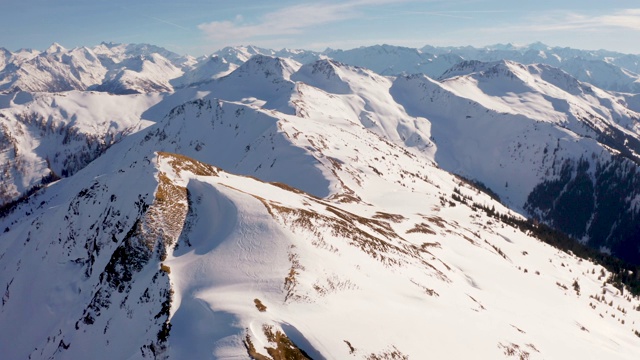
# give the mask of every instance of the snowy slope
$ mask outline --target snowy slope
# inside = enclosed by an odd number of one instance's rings
[[[630,97],[607,92],[577,80],[561,70],[545,65],[523,65],[508,61],[490,63],[464,62],[447,71],[440,83],[423,76],[387,78],[368,70],[325,59],[299,67],[282,65],[284,60],[259,55],[246,62],[238,70],[203,87],[212,96],[288,113],[294,108],[299,117],[343,119],[368,129],[388,140],[405,147],[428,162],[434,161],[447,170],[482,183],[496,193],[515,210],[535,216],[598,248],[608,249],[632,262],[640,262],[640,253],[632,248],[637,242],[633,219],[638,215],[637,164],[640,147],[640,115],[626,106]],[[579,165],[584,162],[588,168],[589,188],[585,191],[575,188]],[[617,198],[606,168],[610,168],[623,184],[627,197]],[[582,191],[579,199],[565,199],[551,206],[540,203],[541,199],[556,198],[564,192],[568,193]],[[567,202],[582,212],[579,223],[573,224],[565,215]],[[624,215],[617,217],[600,216],[611,211]],[[617,230],[604,237],[602,232],[613,227]],[[625,180],[628,172],[633,180]],[[549,188],[548,182],[558,183]]]
[[[563,62],[560,67],[562,69],[573,75],[577,80],[594,84],[604,89],[621,92],[632,93],[640,93],[640,75],[629,70],[603,60],[586,60],[578,58],[574,58]]]
[[[251,46],[227,47],[214,54],[234,65],[240,65],[254,55],[263,55],[294,59],[304,65],[325,58],[330,58],[349,65],[364,67],[383,75],[396,75],[421,73],[433,78],[438,78],[451,67],[464,61],[475,60],[485,62],[508,60],[524,64],[543,64],[560,68],[579,80],[588,82],[602,89],[612,91],[638,93],[640,79],[639,70],[640,58],[636,55],[624,54],[602,50],[592,51],[567,48],[551,47],[541,43],[534,43],[527,46],[516,46],[511,44],[490,46],[484,48],[464,47],[440,47],[426,46],[420,49],[388,45],[365,46],[347,50],[328,49],[322,52],[284,49],[278,51]],[[205,76],[195,82],[206,80]]]
[[[108,92],[118,94],[144,93],[153,92],[169,92],[174,90],[168,80],[174,79],[182,75],[183,71],[179,68],[175,66],[167,59],[158,54],[154,53],[150,55],[142,55],[121,61],[118,65],[106,73],[104,80],[100,83],[89,88],[92,90]]]
[[[194,67],[197,60],[188,56],[181,56],[158,47],[144,44],[108,44],[104,43],[92,48],[86,47],[67,49],[55,43],[43,52],[31,51],[23,51],[16,53],[4,51],[0,58],[0,92],[11,93],[20,91],[37,92],[55,92],[93,89],[115,93],[139,93],[173,91],[169,80],[176,78]]]
[[[10,51],[4,48],[0,48],[0,69],[3,69],[9,61],[12,55]]]
[[[0,358],[142,358],[209,359],[275,357],[278,351],[316,359],[525,358],[635,359],[640,349],[640,299],[615,281],[624,275],[545,244],[535,237],[550,236],[543,226],[522,227],[523,218],[508,208],[531,213],[560,229],[565,225],[556,213],[568,213],[582,229],[564,231],[588,242],[597,229],[611,229],[611,235],[589,244],[616,252],[633,246],[633,235],[624,241],[612,237],[627,227],[608,226],[604,221],[631,225],[640,208],[638,158],[640,133],[636,97],[606,92],[547,65],[523,65],[509,61],[460,63],[438,81],[423,75],[384,77],[370,70],[328,59],[305,63],[258,53],[267,50],[249,47],[226,50],[243,61],[231,73],[164,94],[120,95],[90,92],[55,94],[14,93],[0,96],[5,187],[21,193],[49,175],[65,172],[63,179],[48,178],[44,187],[0,212],[0,287],[4,289],[0,310]],[[503,198],[501,204],[452,172],[480,182]],[[96,54],[136,52],[133,48],[103,44]],[[133,57],[108,55],[103,57],[127,64]],[[595,201],[592,210],[584,207],[584,197]],[[304,59],[305,52],[283,49]],[[551,193],[558,201],[542,202]],[[155,60],[170,59],[159,52]],[[185,59],[188,69],[198,67]]]
[[[429,76],[436,77],[463,59],[455,55],[451,55],[445,54],[440,56],[421,51],[417,49],[387,45],[375,45],[377,46],[362,47],[349,50],[337,50],[327,51],[323,54],[328,57],[344,63],[368,68],[382,75],[393,75],[423,73]]]
[[[68,50],[59,45],[54,43],[45,51],[30,59],[22,61],[20,57],[8,63],[0,73],[0,89],[6,92],[25,91],[66,91],[76,89],[84,89],[100,81],[103,77],[106,71],[92,51],[86,48],[80,48]]]
[[[280,331],[313,358],[425,358],[507,358],[513,354],[534,358],[634,358],[640,345],[634,333],[639,301],[602,282],[609,275],[598,266],[554,249],[470,206],[474,202],[508,212],[501,204],[350,119],[329,118],[310,108],[309,118],[290,115],[212,98],[185,104],[156,125],[123,140],[77,174],[53,184],[2,218],[0,226],[9,229],[1,235],[0,282],[6,289],[0,313],[0,324],[20,324],[2,329],[2,348],[8,358],[61,358],[248,358],[247,348],[266,355]],[[309,173],[299,166],[316,167],[329,186],[330,197],[319,198],[280,184],[268,184],[254,178],[233,175],[184,156],[157,151],[171,149],[223,164],[214,147],[190,148],[200,136],[215,142],[231,138],[229,130],[245,137],[246,125],[263,123],[270,120],[279,140],[272,144],[280,174]],[[306,154],[302,157],[286,148],[298,148]],[[455,346],[464,337],[465,347]]]
[[[448,54],[436,55],[413,48],[386,45],[367,46],[348,50],[328,49],[322,52],[316,52],[308,50],[294,49],[282,49],[278,51],[251,46],[228,47],[215,52],[214,55],[219,57],[230,63],[239,65],[248,60],[251,56],[258,55],[272,56],[291,59],[303,64],[309,64],[322,59],[332,59],[345,64],[367,68],[381,75],[392,75],[422,73],[435,77],[440,75],[453,65],[463,60],[460,56]]]
[[[412,116],[424,116],[431,121],[431,133],[437,148],[435,160],[443,168],[481,182],[498,194],[510,206],[542,219],[596,248],[606,248],[632,262],[638,262],[639,258],[633,244],[637,243],[637,232],[632,220],[639,213],[636,207],[639,141],[638,130],[640,115],[624,106],[625,98],[579,82],[560,70],[542,65],[522,65],[506,61],[494,63],[467,62],[451,69],[440,83],[423,76],[399,77],[390,91]],[[627,195],[623,197],[615,194],[621,191]]]
[[[239,65],[232,63],[221,57],[216,55],[213,55],[205,60],[200,60],[193,69],[185,72],[182,76],[171,80],[172,85],[177,88],[204,83],[223,76],[227,75],[237,68]]]
[[[557,226],[563,220],[557,218],[559,210],[542,207],[532,197],[540,197],[540,190],[548,197],[557,197],[565,186],[553,187],[555,194],[547,194],[545,183],[562,178],[564,182],[571,181],[576,173],[565,180],[564,174],[588,158],[593,192],[605,175],[595,171],[616,159],[612,155],[620,154],[635,161],[640,150],[638,113],[633,110],[634,99],[630,96],[608,93],[577,80],[561,70],[545,65],[522,65],[508,61],[485,63],[472,61],[459,63],[444,74],[441,83],[419,76],[387,78],[368,70],[325,59],[301,66],[293,60],[256,55],[225,76],[188,86],[166,97],[145,114],[146,119],[158,120],[173,107],[204,96],[249,104],[255,107],[306,117],[310,111],[318,111],[313,117],[344,118],[412,151],[428,162],[434,161],[447,170],[481,182],[498,194],[506,204],[523,213],[528,213]],[[631,249],[635,240],[621,227],[619,232],[599,240],[594,246],[611,249],[635,262],[637,251]],[[615,212],[625,212],[627,217],[607,220],[601,229],[629,222],[637,211],[635,186],[632,182],[625,185],[630,195],[617,203]],[[571,234],[586,241],[602,236],[588,223],[593,214],[612,210],[595,204],[583,207],[591,212],[582,215],[582,223]],[[35,160],[42,165],[24,186],[5,190],[7,200],[14,199],[39,182],[46,173],[46,156],[37,155]],[[226,49],[240,59],[253,53],[266,50],[250,47]],[[240,173],[249,174],[249,164],[264,172],[258,160],[246,161]],[[4,176],[14,184],[25,182],[8,174]],[[612,188],[605,184],[609,190],[599,192],[602,199],[609,197]],[[230,148],[243,150],[247,145],[234,144]],[[616,170],[616,176],[623,178],[625,174]],[[637,165],[631,164],[632,172],[637,172]],[[621,240],[629,245],[618,246]],[[100,152],[94,151],[89,160]],[[238,166],[235,159],[230,165]]]
[[[239,65],[245,62],[255,55],[259,55],[274,56],[275,52],[274,50],[262,48],[250,45],[246,46],[226,47],[215,52],[214,55],[216,55],[227,60],[228,62],[233,63]]]
[[[133,58],[143,56],[147,56],[152,54],[156,54],[170,61],[175,67],[193,66],[197,60],[191,56],[177,54],[160,47],[149,44],[130,44],[108,43],[103,42],[100,45],[93,47],[93,51],[100,57],[103,62],[108,63],[119,63],[129,58]]]
[[[161,95],[146,95],[116,96],[103,93],[83,92],[70,92],[59,94],[31,94],[22,92],[2,96],[3,107],[0,111],[0,142],[2,150],[0,154],[0,162],[2,169],[0,176],[0,205],[15,200],[42,183],[73,174],[103,153],[107,148],[127,135],[148,126],[151,122],[141,119],[142,113],[161,100]]]
[[[625,54],[602,50],[595,51],[556,47],[551,47],[538,42],[525,46],[516,46],[512,44],[489,46],[483,48],[465,47],[441,47],[425,46],[421,50],[428,53],[432,53],[440,56],[445,55],[454,55],[466,60],[476,60],[484,62],[491,62],[503,60],[509,60],[524,64],[544,64],[560,68],[580,80],[588,82],[598,87],[606,90],[637,93],[640,78],[638,65],[640,58],[636,55]]]
[[[293,60],[261,55],[255,55],[229,74],[197,88],[198,91],[206,92],[212,96],[228,100],[254,104],[258,106],[289,113],[293,111],[289,103],[290,97],[295,85],[291,79],[291,75],[299,69],[300,64]]]
[[[189,175],[181,181],[197,199],[194,221],[183,240],[201,239],[181,251],[177,251],[165,261],[175,275],[176,301],[180,304],[171,317],[177,331],[189,334],[169,341],[170,355],[187,356],[212,354],[214,358],[241,357],[246,351],[241,342],[249,340],[259,353],[267,353],[269,331],[281,330],[315,358],[359,358],[393,356],[451,358],[497,358],[510,355],[537,357],[632,358],[634,350],[626,355],[620,343],[637,344],[637,340],[614,318],[603,320],[586,293],[601,293],[599,274],[589,275],[593,266],[544,246],[512,229],[484,232],[464,227],[472,212],[468,209],[429,211],[420,215],[409,212],[394,213],[392,221],[381,221],[388,215],[372,213],[371,205],[350,206],[346,212],[336,204],[298,196],[248,179],[244,180],[221,174],[221,179],[206,180]],[[415,203],[405,202],[404,209],[436,205],[435,197],[413,191]],[[425,224],[424,232],[434,231],[431,236],[412,230],[416,224]],[[564,288],[578,280],[581,294]],[[255,298],[267,309],[262,313],[255,308]],[[440,222],[438,214],[461,222]],[[203,216],[220,225],[200,224]],[[561,340],[548,330],[563,331]],[[455,346],[460,338],[465,339],[465,347]],[[605,345],[613,339],[617,351]],[[375,210],[385,209],[379,202],[373,205]],[[478,216],[478,223],[491,220]],[[191,330],[194,323],[199,327],[197,333]]]
[[[343,118],[366,128],[395,143],[427,152],[432,145],[429,140],[429,126],[427,121],[409,116],[394,100],[389,91],[392,81],[367,69],[345,65],[331,60],[320,60],[314,63],[305,65],[296,73],[291,78],[297,82],[297,92],[293,97],[292,103],[297,106],[297,114],[314,118]]]
[[[35,198],[31,198],[33,219],[17,213],[3,217],[3,223],[9,228],[2,240],[3,273],[7,275],[2,312],[3,324],[12,324],[13,331],[3,327],[2,350],[4,358],[63,358],[62,350],[70,344],[76,358],[98,356],[98,349],[107,349],[110,357],[129,358],[136,353],[140,356],[140,346],[154,340],[158,330],[152,325],[161,323],[165,319],[156,320],[146,312],[131,310],[125,298],[130,296],[133,303],[140,301],[148,305],[142,308],[155,314],[161,310],[161,305],[168,294],[168,278],[158,270],[140,274],[137,286],[128,277],[140,264],[123,264],[121,260],[127,245],[138,249],[135,259],[142,263],[149,256],[139,245],[141,232],[136,230],[145,223],[140,220],[146,206],[145,202],[153,193],[155,186],[154,181],[140,181],[151,174],[148,169],[124,156],[117,156],[118,162],[105,159],[99,168],[89,166],[90,180],[82,175],[58,182]],[[136,341],[133,346],[126,346],[134,333]],[[112,313],[108,314],[104,309],[113,305]],[[45,201],[39,207],[32,201]],[[150,326],[153,331],[148,334],[144,333]],[[143,290],[150,288],[144,297]],[[126,168],[118,170],[119,165]]]

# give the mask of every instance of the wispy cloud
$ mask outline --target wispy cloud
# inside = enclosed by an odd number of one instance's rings
[[[242,16],[238,16],[232,21],[217,21],[201,24],[197,27],[209,38],[215,41],[235,42],[274,36],[283,36],[303,33],[305,29],[320,25],[333,23],[361,16],[360,10],[366,6],[380,5],[399,2],[397,0],[352,0],[339,3],[308,3],[286,7],[263,15],[257,23],[247,23]]]
[[[638,31],[640,28],[640,9],[623,9],[615,12],[611,14],[591,17],[585,16],[575,15],[572,17],[570,25],[580,28],[595,27],[612,27],[629,29]]]
[[[169,25],[184,30],[189,31],[192,30],[185,27],[170,21],[155,17],[146,15],[140,15],[142,16],[149,19]]]
[[[478,15],[497,14],[508,13],[513,11],[505,10],[447,10],[443,11],[404,11],[396,13],[400,15],[411,16],[424,16],[422,15],[445,17],[463,19],[470,20],[468,19],[473,19]]]
[[[538,14],[530,19],[525,25],[518,25],[510,27],[509,30],[543,32],[583,30],[581,31],[599,31],[603,29],[624,29],[640,31],[640,9],[624,9],[615,11],[610,14],[598,15],[587,15],[583,13],[571,12],[553,12],[542,15]],[[498,30],[504,31],[505,27]]]

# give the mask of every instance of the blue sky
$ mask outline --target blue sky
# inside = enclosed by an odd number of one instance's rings
[[[640,54],[640,0],[588,0],[523,1],[505,0],[419,0],[273,1],[244,0],[222,1],[190,0],[0,0],[0,46],[13,51],[22,48],[46,49],[54,41],[68,48],[82,45],[93,46],[103,41],[125,43],[151,43],[182,54],[203,55],[229,45],[249,44],[278,49],[285,47],[321,50],[327,47],[345,49],[382,43],[415,47],[427,45],[468,45],[481,46],[499,43],[525,44],[540,41],[552,46],[566,46],[585,49],[604,49]]]

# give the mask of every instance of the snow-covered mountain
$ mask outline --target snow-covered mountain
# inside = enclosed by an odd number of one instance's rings
[[[368,46],[347,50],[328,49],[322,52],[297,49],[272,50],[253,46],[226,47],[212,54],[198,59],[188,56],[182,56],[156,46],[145,44],[123,44],[103,43],[94,47],[82,47],[68,50],[56,43],[44,51],[24,50],[14,53],[0,48],[0,92],[28,91],[51,92],[87,89],[122,94],[156,92],[170,92],[177,88],[200,84],[226,75],[256,54],[291,59],[303,64],[329,58],[346,64],[368,68],[381,75],[396,75],[421,73],[436,79],[454,65],[465,61],[476,60],[487,62],[509,60],[525,64],[545,64],[560,68],[579,80],[590,83],[605,90],[634,93],[640,92],[640,76],[638,72],[640,61],[639,56],[605,51],[588,51],[566,48],[551,47],[538,43],[523,47],[508,44],[482,48],[464,47],[440,47],[426,46],[420,49],[387,45]]]
[[[162,99],[159,94],[120,96],[103,93],[75,91],[55,94],[22,92],[0,96],[3,107],[0,111],[0,204],[5,205],[35,190],[41,186],[60,177],[66,177],[73,174],[101,155],[107,148],[129,134],[139,131],[152,123],[142,117],[144,112]]]
[[[425,46],[421,50],[438,56],[449,55],[454,55],[466,60],[477,60],[485,62],[490,62],[504,60],[509,60],[524,64],[546,64],[563,70],[579,80],[588,82],[602,89],[614,91],[638,93],[640,89],[640,74],[639,70],[640,56],[602,50],[594,51],[555,47],[551,47],[541,43],[535,43],[527,46],[516,46],[512,44],[489,46],[483,48],[465,47],[441,47]]]
[[[241,62],[239,64],[233,63],[224,58],[217,55],[213,55],[198,62],[194,68],[186,72],[180,77],[172,79],[170,82],[174,87],[179,88],[201,84],[227,75],[240,66]]]
[[[333,60],[326,59],[307,64],[294,74],[295,66],[284,75],[269,80],[269,73],[278,74],[276,68],[265,70],[259,86],[243,78],[250,68],[263,68],[257,62],[269,58],[262,55],[257,55],[245,64],[242,69],[203,87],[217,96],[236,101],[256,101],[267,107],[288,113],[289,92],[294,86],[288,79],[313,86],[330,93],[344,95],[332,99],[350,99],[346,102],[334,100],[329,107],[340,109],[336,117],[347,111],[360,118],[361,123],[394,142],[422,148],[426,157],[448,170],[483,183],[499,195],[511,207],[560,227],[581,240],[635,262],[640,262],[640,254],[635,247],[638,231],[633,220],[638,214],[636,181],[625,184],[626,197],[622,198],[600,188],[605,173],[595,172],[612,164],[616,168],[629,166],[632,173],[636,175],[640,143],[638,139],[640,115],[627,103],[633,103],[633,97],[609,93],[576,79],[560,69],[541,64],[524,66],[507,60],[497,62],[463,61],[446,71],[437,83],[424,75],[399,77],[391,91],[390,80],[367,70],[345,66]],[[584,158],[591,158],[591,193],[595,201],[576,202],[583,212],[578,225],[570,219],[563,219],[562,205],[541,205],[535,197],[554,198],[565,192],[567,183],[575,178],[577,165]],[[239,59],[265,49],[240,47],[234,51],[230,48],[225,49],[226,57]],[[574,175],[564,177],[564,185],[547,188],[548,181],[556,181],[563,168],[565,174],[573,169]],[[612,211],[607,199],[613,197],[616,216],[600,216]],[[486,151],[476,151],[483,144],[491,154],[501,154],[487,161]],[[430,137],[442,142],[435,147],[428,141]],[[501,119],[487,123],[477,120],[489,118]],[[616,230],[604,235],[599,229]],[[625,170],[615,176],[623,179]],[[344,72],[359,74],[352,78]],[[263,104],[265,98],[270,98],[268,106]],[[522,138],[528,132],[536,135]],[[512,125],[504,126],[503,121],[509,121]],[[500,135],[496,143],[496,129]],[[619,153],[623,157],[610,157]]]
[[[365,46],[348,50],[340,50],[328,49],[322,52],[303,50],[282,49],[278,51],[251,46],[227,47],[214,54],[232,64],[239,65],[255,54],[274,56],[293,59],[303,64],[310,63],[327,57],[346,64],[368,68],[382,75],[394,75],[422,73],[432,78],[439,78],[451,67],[462,62],[476,60],[483,62],[493,62],[503,60],[509,60],[524,64],[544,64],[559,68],[581,81],[590,83],[604,90],[633,93],[640,93],[640,56],[601,50],[591,51],[568,48],[551,47],[541,43],[535,43],[527,46],[503,45],[488,46],[483,48],[465,47],[440,47],[426,46],[420,49],[388,45]]]
[[[635,96],[609,93],[576,79],[563,71],[547,65],[522,65],[506,60],[496,62],[464,61],[448,69],[437,82],[423,75],[386,78],[363,68],[348,66],[334,60],[324,59],[302,66],[292,59],[261,55],[249,56],[268,50],[252,47],[240,47],[221,50],[229,60],[218,55],[211,58],[214,66],[197,66],[173,83],[184,89],[174,93],[148,97],[131,111],[121,108],[135,119],[153,104],[158,103],[154,117],[146,113],[146,120],[156,121],[173,107],[207,94],[224,99],[303,116],[307,108],[291,104],[306,103],[304,99],[291,100],[294,89],[306,85],[337,95],[325,105],[336,110],[331,116],[354,116],[366,127],[387,139],[399,144],[420,149],[421,155],[449,171],[483,183],[500,196],[507,205],[519,212],[539,218],[598,248],[615,253],[633,262],[640,262],[640,253],[636,248],[638,230],[633,220],[638,214],[636,180],[624,183],[625,197],[614,196],[616,190],[604,190],[601,185],[607,187],[605,167],[627,168],[636,175],[640,149],[638,116]],[[19,156],[6,151],[2,185],[3,203],[13,201],[47,181],[73,172],[99,155],[118,138],[119,131],[131,132],[132,121],[110,114],[113,126],[108,135],[101,130],[87,130],[88,138],[97,139],[94,145],[90,140],[79,153],[76,148],[52,151],[33,140],[25,140],[20,136],[24,131],[11,123],[34,123],[29,119],[38,118],[42,128],[59,126],[48,113],[48,105],[35,107],[11,100],[32,96],[25,93],[3,96],[7,110],[2,110],[12,122],[4,126],[4,148],[9,149],[19,141],[30,144],[22,148]],[[581,201],[572,200],[582,211],[579,223],[564,217],[563,202],[549,204],[548,198],[557,198],[574,184],[579,163],[589,164],[590,183]],[[101,52],[110,51],[115,54],[109,58],[146,68],[144,57],[126,58],[125,53],[137,53],[128,46],[103,46]],[[58,114],[74,127],[78,114],[73,107]],[[59,129],[52,144],[64,145],[69,138]],[[282,50],[303,60],[303,51]],[[625,176],[626,170],[616,170],[617,183]],[[389,54],[394,50],[381,47],[371,50]],[[155,52],[149,59],[166,59]],[[601,216],[615,209],[617,216]],[[127,101],[128,97],[110,97],[105,98]],[[171,85],[164,81],[164,90],[170,91]],[[89,96],[98,99],[103,95],[96,94]],[[236,66],[232,61],[245,61]],[[542,205],[536,198],[546,199]],[[612,196],[614,204],[607,204]]]
[[[169,81],[182,75],[183,71],[179,68],[175,66],[167,59],[156,53],[147,56],[142,55],[124,60],[117,65],[114,69],[108,71],[103,81],[99,84],[89,87],[92,90],[108,92],[117,94],[159,92],[171,92],[173,89]]]
[[[379,45],[377,46],[363,47],[344,51],[340,50],[333,50],[325,52],[326,56],[344,63],[368,68],[382,75],[393,75],[423,73],[433,77],[438,76],[463,59],[455,55],[445,54],[441,56],[435,56],[417,49],[387,45]]]
[[[330,49],[320,52],[298,49],[287,49],[275,50],[249,46],[227,47],[216,52],[214,56],[220,57],[230,63],[240,65],[252,56],[257,55],[264,55],[291,59],[303,64],[307,64],[324,59],[331,59],[354,66],[364,67],[382,75],[392,75],[422,73],[435,78],[455,64],[460,63],[464,59],[456,55],[443,54],[438,56],[413,48],[385,45],[377,45],[348,50]]]
[[[54,93],[14,92],[0,95],[2,184],[5,203],[0,212],[0,288],[5,289],[0,306],[0,358],[253,359],[590,358],[636,359],[640,347],[640,282],[638,268],[585,248],[565,235],[634,261],[639,256],[637,219],[640,212],[640,116],[636,96],[604,91],[550,65],[524,65],[511,61],[458,61],[437,80],[425,75],[384,76],[372,70],[299,50],[283,50],[284,58],[253,47],[231,48],[195,63],[158,52],[117,57],[129,46],[102,45],[95,57],[146,67],[145,61],[187,70],[169,83],[168,92],[120,95],[88,91]],[[392,62],[394,50],[383,47],[368,49],[381,52]],[[563,232],[524,218],[527,213]]]
[[[481,182],[498,194],[507,205],[552,224],[578,239],[636,263],[640,261],[640,255],[637,251],[638,229],[635,220],[639,214],[637,204],[639,197],[640,114],[625,107],[624,97],[609,93],[580,82],[558,69],[543,65],[522,65],[507,61],[494,63],[467,62],[454,67],[438,82],[423,76],[398,77],[391,92],[412,116],[422,116],[430,120],[432,137],[438,148],[435,160],[443,168]]]
[[[20,91],[37,92],[55,92],[92,89],[120,94],[172,91],[169,81],[180,76],[195,65],[196,59],[179,55],[158,47],[144,44],[130,45],[104,43],[92,48],[84,47],[67,49],[55,43],[43,52],[36,51],[12,53],[4,49],[0,58],[0,93],[12,93]]]

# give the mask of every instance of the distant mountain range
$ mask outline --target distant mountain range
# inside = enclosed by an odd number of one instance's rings
[[[541,43],[521,47],[510,45],[496,45],[483,48],[465,47],[440,47],[426,46],[421,49],[384,45],[364,47],[348,50],[336,50],[328,49],[323,52],[283,49],[278,51],[251,46],[233,47],[224,48],[211,55],[198,58],[179,55],[153,45],[147,45],[103,43],[97,46],[66,49],[55,43],[45,51],[21,50],[14,53],[0,48],[0,91],[5,93],[18,91],[49,92],[76,90],[91,90],[122,94],[172,91],[177,88],[208,81],[228,74],[253,55],[266,55],[292,59],[303,64],[310,63],[327,57],[346,64],[368,68],[379,74],[392,76],[421,73],[433,78],[439,78],[452,66],[465,61],[475,60],[486,62],[509,60],[524,64],[544,64],[559,68],[581,81],[590,83],[604,90],[634,93],[640,92],[640,56],[600,50],[590,51],[547,46]]]
[[[524,47],[509,46],[413,49],[383,45],[343,51],[268,50],[251,46],[226,48],[203,58],[184,57],[151,45],[104,44],[67,50],[56,44],[45,51],[0,51],[0,296],[0,358],[252,359],[590,358],[635,359],[640,349],[640,110],[633,56],[609,52],[551,48],[539,43]]]

